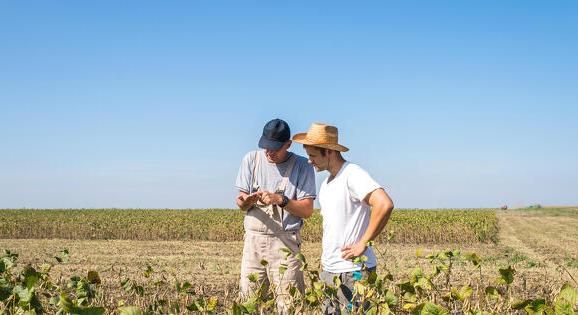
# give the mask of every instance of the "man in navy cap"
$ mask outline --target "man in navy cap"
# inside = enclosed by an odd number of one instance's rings
[[[271,283],[278,296],[277,305],[283,313],[287,310],[288,290],[292,285],[303,292],[304,284],[300,261],[295,258],[295,254],[300,251],[301,242],[300,231],[304,218],[311,216],[316,192],[314,168],[308,163],[306,158],[288,151],[291,144],[289,124],[280,119],[273,119],[265,125],[258,145],[262,150],[251,151],[244,156],[238,174],[235,186],[239,191],[236,201],[239,208],[245,212],[244,225],[245,232],[240,284],[241,295],[245,298],[251,297],[263,283],[267,288]],[[252,283],[248,278],[252,274],[257,275],[258,280]],[[289,248],[293,254],[288,256],[280,249]],[[269,263],[263,264],[263,259]]]

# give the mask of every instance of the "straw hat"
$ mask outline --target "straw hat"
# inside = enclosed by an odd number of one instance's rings
[[[320,123],[313,123],[310,127],[307,133],[300,133],[293,136],[292,140],[298,143],[344,152],[350,150],[346,147],[338,144],[338,129],[334,126],[324,124]]]

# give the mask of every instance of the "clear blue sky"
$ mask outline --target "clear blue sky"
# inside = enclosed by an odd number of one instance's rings
[[[287,120],[295,133],[305,131],[313,121],[338,125],[341,142],[352,150],[344,156],[365,168],[392,196],[398,208],[478,207],[519,206],[536,203],[547,205],[578,204],[578,1],[381,1],[349,2],[193,1],[171,2],[147,1],[15,1],[0,3],[0,208],[111,207],[176,208],[234,207],[233,185],[242,155],[256,147],[264,122],[277,117]],[[293,145],[293,151],[304,155],[301,145]],[[320,173],[318,183],[327,175]]]

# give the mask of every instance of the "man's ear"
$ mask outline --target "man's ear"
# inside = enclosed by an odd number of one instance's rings
[[[289,149],[292,143],[292,140],[288,140],[286,144],[284,145],[287,145],[287,149]]]

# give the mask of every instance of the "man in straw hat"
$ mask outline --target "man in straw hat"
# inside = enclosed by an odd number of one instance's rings
[[[317,123],[313,123],[307,133],[296,134],[293,138],[294,142],[302,143],[309,157],[309,161],[317,171],[329,171],[329,176],[322,183],[319,193],[319,200],[323,222],[322,256],[321,260],[323,269],[320,275],[321,280],[333,286],[335,277],[339,277],[341,283],[338,293],[338,300],[325,302],[325,313],[338,313],[346,309],[350,310],[354,307],[359,307],[352,299],[354,283],[375,270],[376,266],[376,257],[368,243],[376,238],[386,225],[394,207],[392,200],[384,190],[366,171],[356,164],[347,161],[342,157],[341,152],[345,152],[349,149],[338,143],[338,129],[333,126]],[[354,258],[364,256],[368,259],[362,263],[354,263]]]
[[[312,215],[313,203],[316,196],[315,173],[306,158],[288,151],[291,144],[289,124],[280,119],[274,119],[265,124],[258,146],[262,149],[247,153],[242,160],[235,186],[239,191],[236,201],[239,208],[245,212],[244,225],[245,232],[240,284],[241,297],[247,298],[256,293],[263,283],[266,289],[271,281],[278,297],[277,304],[283,311],[286,307],[288,289],[292,286],[303,292],[304,288],[303,273],[300,269],[302,264],[294,256],[300,249],[301,242],[300,231],[304,219]],[[250,274],[256,274],[258,279],[255,283],[249,280]],[[288,256],[280,249],[289,248],[293,255]],[[280,275],[280,264],[286,264],[287,269]],[[264,259],[268,264],[262,263]]]

